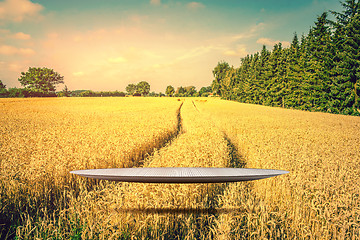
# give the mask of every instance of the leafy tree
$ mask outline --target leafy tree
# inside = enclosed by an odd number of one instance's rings
[[[189,86],[185,87],[185,95],[189,97],[194,96],[196,92],[196,90],[195,86]]]
[[[230,68],[229,64],[225,62],[219,62],[217,66],[214,68],[213,73],[215,79],[214,80],[211,86],[214,93],[218,95],[221,95],[221,82],[224,78],[226,74],[226,73]]]
[[[8,92],[6,88],[6,85],[3,84],[1,80],[0,81],[0,97],[7,97],[8,96]]]
[[[133,95],[135,93],[137,86],[134,84],[128,84],[127,88],[126,86],[126,91],[129,95]]]
[[[174,87],[170,85],[168,87],[167,85],[166,92],[165,90],[166,95],[172,97],[174,95],[175,91]]]
[[[30,93],[30,96],[56,96],[55,92],[57,84],[64,83],[63,78],[60,74],[56,72],[52,69],[46,68],[40,68],[30,67],[26,73],[22,72],[20,78],[18,79],[22,86],[24,86],[26,90]]]
[[[147,95],[150,97],[157,97],[160,95],[154,91],[151,92]]]
[[[208,96],[210,92],[211,93],[212,91],[211,86],[207,86],[209,87],[202,87],[199,91],[199,96]]]
[[[185,95],[186,91],[186,89],[181,86],[180,87],[179,86],[175,92],[175,96],[177,97],[181,97]]]
[[[124,92],[120,92],[116,90],[116,91],[112,93],[112,96],[123,97],[125,97],[126,94]]]
[[[231,91],[234,87],[237,81],[237,71],[235,68],[231,67],[230,69],[229,67],[225,73],[224,71],[223,78],[220,82],[220,95],[227,99],[233,99],[232,95],[232,91]]]
[[[136,92],[141,94],[143,96],[147,95],[150,91],[150,85],[149,83],[145,81],[143,81],[139,82],[136,86]]]
[[[81,97],[92,97],[96,96],[96,93],[90,90],[87,90],[82,92],[78,95]]]

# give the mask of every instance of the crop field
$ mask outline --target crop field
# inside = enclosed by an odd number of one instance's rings
[[[128,98],[60,98],[0,99],[0,239],[269,239],[360,239],[360,117],[315,113],[245,104],[209,98]],[[234,167],[263,168],[289,170],[289,174],[267,179],[249,182],[209,184],[164,184],[124,183],[92,180],[70,174],[70,170],[115,167]]]

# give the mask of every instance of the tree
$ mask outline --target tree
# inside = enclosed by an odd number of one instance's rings
[[[185,86],[185,90],[186,96],[190,97],[193,96],[194,96],[195,92],[196,94],[196,90],[195,86],[187,86],[186,88]]]
[[[315,26],[311,27],[307,36],[303,35],[300,42],[295,33],[291,46],[282,48],[281,43],[276,44],[271,52],[264,47],[261,52],[246,56],[241,59],[241,64],[239,68],[230,67],[226,62],[219,62],[213,71],[214,79],[211,85],[213,92],[223,98],[243,102],[290,108],[356,115],[360,115],[360,0],[344,0],[341,4],[344,8],[342,12],[329,11],[334,14],[336,20],[332,21],[327,18],[329,13],[325,12],[318,17]],[[202,95],[202,90],[198,93]]]
[[[6,85],[3,84],[1,80],[0,81],[0,90],[5,89],[6,89]]]
[[[166,92],[165,90],[166,95],[172,97],[174,95],[175,91],[174,87],[170,85],[168,87],[167,85]]]
[[[135,93],[137,86],[134,84],[128,84],[128,87],[127,85],[126,90],[129,95],[133,95]]]
[[[25,97],[29,97],[29,93],[26,89],[20,88],[9,88],[8,93],[8,97],[12,98],[16,98],[20,97],[21,98]]]
[[[288,93],[285,99],[284,106],[293,108],[303,106],[303,100],[302,98],[304,94],[301,89],[302,80],[301,75],[301,66],[300,61],[302,60],[301,53],[300,44],[296,33],[295,33],[290,47],[287,50],[288,54],[286,56],[286,61],[285,78],[288,83],[287,89]]]
[[[150,85],[149,83],[145,81],[142,81],[138,83],[136,87],[136,92],[139,93],[144,96],[147,95],[150,91]]]
[[[211,93],[212,91],[211,86],[207,86],[209,87],[202,87],[199,91],[199,96],[208,96],[210,92]]]
[[[184,89],[181,85],[180,87],[178,87],[175,93],[179,95],[180,96],[181,95],[182,97],[185,92],[186,92],[185,87]]]
[[[328,104],[329,102],[329,95],[330,89],[332,82],[330,74],[333,67],[333,57],[331,39],[331,33],[328,25],[327,14],[326,12],[317,18],[317,22],[315,22],[315,26],[310,31],[308,38],[309,55],[308,64],[308,75],[306,80],[305,85],[307,84],[307,90],[309,97],[308,103],[312,109],[315,109],[323,111],[327,111],[329,108]]]
[[[30,94],[30,96],[56,96],[55,92],[57,84],[64,83],[63,78],[60,74],[56,72],[52,69],[44,68],[40,68],[30,67],[26,73],[22,72],[20,77],[18,80],[25,88]]]
[[[337,110],[341,113],[359,115],[358,109],[360,108],[359,98],[360,92],[360,56],[359,52],[360,40],[360,2],[355,0],[347,0],[341,3],[344,8],[345,9],[341,12],[330,11],[335,15],[337,21],[331,23],[335,29],[335,31],[333,39],[336,50],[335,60],[336,70],[333,77],[334,81],[331,91],[332,99],[332,105],[333,109]]]
[[[1,80],[0,81],[0,97],[7,97],[8,96],[8,92],[6,88],[6,85],[3,84]]]
[[[220,92],[222,97],[229,100],[230,99],[232,99],[232,94],[233,90],[238,78],[237,70],[234,68],[232,67],[228,69],[224,75],[223,78],[220,83]]]
[[[218,95],[221,95],[221,82],[225,77],[226,73],[230,68],[229,64],[226,62],[219,62],[217,66],[214,68],[213,73],[215,79],[214,80],[211,86],[214,93]]]
[[[70,92],[68,88],[65,84],[65,86],[61,93],[62,93],[62,96],[66,97],[70,97],[71,93],[71,90]]]
[[[82,92],[78,95],[81,97],[93,97],[97,94],[96,93],[90,90],[87,90]]]

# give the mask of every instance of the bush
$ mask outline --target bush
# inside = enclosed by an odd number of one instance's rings
[[[8,93],[8,97],[12,98],[16,98],[18,97],[22,98],[25,97],[29,97],[30,95],[29,91],[27,89],[19,88],[9,88]]]
[[[9,96],[9,92],[4,88],[2,89],[0,89],[0,98],[5,98]]]

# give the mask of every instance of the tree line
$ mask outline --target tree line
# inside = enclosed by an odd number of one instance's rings
[[[21,75],[18,80],[24,88],[11,88],[7,89],[0,79],[0,97],[108,97],[113,96],[117,97],[132,96],[142,96],[161,97],[166,95],[162,93],[150,92],[150,84],[145,81],[141,81],[135,84],[133,83],[128,84],[126,88],[126,92],[114,91],[103,91],[81,90],[70,91],[66,85],[62,91],[58,92],[55,91],[57,84],[64,84],[63,77],[52,69],[44,68],[29,67],[28,72],[21,72]],[[195,86],[182,87],[178,87],[176,91],[173,86],[167,86],[165,91],[167,96],[184,97],[208,96],[212,90],[210,86],[201,88],[199,92],[197,92]]]
[[[172,86],[170,85],[166,87],[165,94],[168,96],[173,97],[171,96],[178,97],[207,97],[210,95],[212,95],[212,91],[211,86],[206,87],[202,87],[199,91],[197,91],[195,86],[188,86],[184,87],[182,86],[178,87],[175,91],[175,88]]]
[[[242,58],[240,67],[236,68],[225,62],[219,62],[213,71],[214,79],[211,86],[214,93],[225,99],[248,103],[313,111],[318,111],[354,115],[360,115],[360,104],[359,100],[360,90],[360,13],[360,7],[359,0],[347,0],[341,3],[343,7],[343,12],[328,11],[320,15],[308,34],[299,40],[296,32],[289,47],[284,48],[281,43],[276,44],[270,52],[264,45],[261,51]],[[333,15],[335,20],[329,20],[329,14]]]

